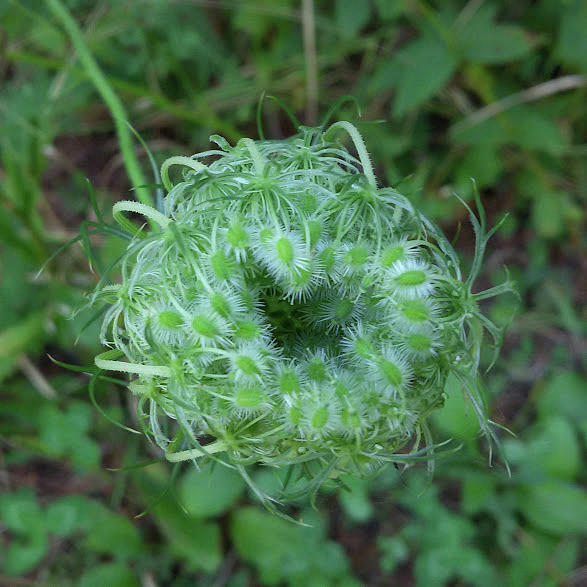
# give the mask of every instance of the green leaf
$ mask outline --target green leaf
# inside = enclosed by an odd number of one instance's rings
[[[522,148],[555,154],[559,154],[565,150],[567,146],[566,142],[559,129],[552,117],[545,114],[536,108],[528,106],[519,106],[512,109],[507,113],[510,137],[511,142]]]
[[[40,508],[38,501],[34,493],[29,489],[22,489],[16,492],[0,495],[0,519],[5,527],[15,533],[25,535],[37,533],[45,529],[44,515]]]
[[[528,443],[527,450],[528,456],[526,461],[541,469],[553,476],[569,480],[573,480],[579,472],[581,465],[581,451],[573,428],[567,420],[559,416],[552,415],[537,426],[538,434]]]
[[[83,402],[75,401],[69,404],[66,411],[62,411],[54,404],[46,405],[41,411],[39,419],[40,427],[40,433],[39,438],[43,446],[52,457],[71,457],[76,470],[85,471],[97,467],[100,456],[100,450],[96,443],[87,436],[93,415],[91,407]]]
[[[241,495],[244,489],[244,482],[242,478],[235,470],[219,465],[205,467],[199,471],[191,469],[179,480],[179,494],[182,504],[190,515],[200,518],[206,518],[215,516],[224,512],[234,505]]]
[[[549,117],[532,107],[522,105],[473,126],[460,130],[454,134],[455,141],[460,143],[474,145],[503,145],[508,144],[515,145],[521,148],[555,154],[561,154],[567,147],[566,142],[555,122]]]
[[[135,573],[125,565],[121,563],[102,563],[90,569],[83,574],[79,583],[79,587],[103,587],[108,585],[119,587],[137,587],[141,584]]]
[[[130,520],[123,516],[114,513],[104,508],[102,513],[94,518],[93,523],[87,529],[86,539],[84,543],[85,548],[95,552],[104,553],[109,553],[117,557],[130,557],[139,554],[142,550],[142,544],[140,535],[138,529]]]
[[[549,380],[539,394],[537,402],[537,407],[540,418],[546,419],[555,414],[565,417],[577,427],[587,421],[587,403],[585,400],[585,390],[587,387],[587,380],[579,374],[569,371],[557,374]]]
[[[526,56],[531,50],[532,46],[525,31],[518,26],[509,24],[505,25],[494,22],[497,8],[489,3],[481,6],[469,21],[457,40],[464,58],[468,61],[483,64],[497,64],[509,62]]]
[[[569,0],[560,5],[563,12],[560,27],[558,41],[555,52],[556,56],[562,60],[566,64],[580,68],[583,70],[587,69],[587,36],[584,31],[587,31],[587,3],[583,0]]]
[[[504,171],[502,160],[499,150],[495,144],[487,143],[481,143],[471,147],[455,171],[455,190],[458,195],[465,199],[469,198],[473,195],[474,185],[481,189],[492,186],[498,179]],[[475,184],[471,181],[472,177],[475,181]]]
[[[335,11],[335,22],[336,26],[345,37],[353,37],[358,34],[363,27],[367,24],[370,18],[370,2],[357,2],[354,0],[336,0]]]
[[[17,538],[13,539],[3,553],[0,559],[1,563],[0,567],[4,573],[10,576],[21,575],[31,570],[39,564],[47,554],[49,545],[46,532],[44,530],[28,534],[26,539]]]
[[[386,536],[379,536],[377,539],[377,548],[381,551],[380,568],[386,573],[392,573],[398,565],[405,561],[409,556],[410,553],[409,548],[404,539],[399,536],[394,536],[390,537]]]
[[[165,490],[169,489],[169,469],[162,464],[155,464],[147,468],[138,470],[133,477],[140,482],[140,489],[145,492],[147,505],[159,529],[164,536],[170,551],[174,556],[184,562],[186,568],[192,571],[198,571],[203,570],[209,573],[216,572],[222,561],[222,546],[220,530],[217,524],[188,516],[179,505],[176,497]]]
[[[61,498],[53,502],[47,507],[46,514],[46,519],[47,529],[51,532],[60,536],[68,536],[76,530],[83,528],[87,521],[88,515],[92,516],[95,510],[93,501],[78,495],[74,495]]]
[[[462,487],[462,510],[469,516],[477,513],[486,509],[496,489],[495,484],[490,478],[469,477],[464,480]]]
[[[545,561],[548,561],[547,569],[552,569],[557,576],[561,577],[573,571],[576,567],[579,550],[579,540],[566,537],[559,539],[537,532],[525,532],[524,540],[520,541],[520,546],[516,556],[508,567],[506,584],[511,585],[554,585],[558,583],[544,581]]]
[[[433,414],[433,423],[446,434],[456,439],[463,440],[471,440],[477,437],[480,432],[479,422],[471,405],[464,399],[462,386],[454,376],[450,375],[446,384],[445,391],[447,398],[443,408]]]
[[[41,311],[32,313],[14,325],[0,331],[0,364],[5,362],[8,366],[13,364],[17,356],[24,352],[36,352],[40,347],[45,337],[45,312]],[[0,373],[5,370],[0,369]]]
[[[345,476],[342,480],[344,484],[349,490],[341,489],[338,494],[340,504],[345,512],[353,522],[363,523],[368,521],[373,515],[374,509],[369,496],[369,481]]]
[[[222,561],[222,548],[220,530],[219,526],[215,523],[197,519],[188,518],[176,505],[166,501],[153,509],[157,517],[158,524],[167,540],[169,549],[175,557],[185,561],[186,567],[192,571],[203,570],[209,573],[215,572],[219,567]]]
[[[432,36],[424,36],[402,48],[389,63],[384,63],[375,74],[376,80],[373,87],[377,89],[397,88],[393,110],[393,114],[399,117],[412,110],[430,98],[445,85],[455,71],[457,64],[456,59],[441,40]]]
[[[582,489],[574,485],[552,482],[548,482],[540,485],[530,485],[518,490],[519,508],[528,521],[538,528],[556,535],[571,535],[587,533],[587,493]]]
[[[555,238],[561,235],[565,229],[563,213],[564,209],[561,205],[561,200],[557,192],[546,189],[536,193],[532,205],[532,220],[535,228],[538,235],[545,238]]]
[[[1,570],[8,575],[20,575],[34,568],[46,555],[48,548],[48,542],[45,527],[45,517],[33,492],[29,489],[22,489],[15,492],[0,495],[0,527],[6,528],[15,535],[0,556]]]
[[[323,539],[324,531],[323,524],[315,514],[307,513],[303,519],[313,527],[299,526],[253,507],[236,509],[231,518],[231,536],[238,553],[242,558],[258,567],[262,583],[273,584],[286,581],[291,585],[313,584],[318,585],[340,584],[343,579],[348,579],[348,563],[340,545]]]
[[[491,587],[499,583],[498,578],[490,563],[480,551],[471,547],[450,548],[441,545],[424,552],[417,557],[414,571],[417,585],[444,585],[457,578],[463,579],[466,583],[480,587],[485,586]]]
[[[395,19],[401,15],[405,12],[407,8],[405,3],[399,0],[395,1],[385,0],[375,0],[375,4],[377,11],[378,15],[382,21],[390,21]]]

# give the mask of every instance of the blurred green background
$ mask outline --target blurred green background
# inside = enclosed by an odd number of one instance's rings
[[[439,462],[432,483],[422,467],[400,472],[392,467],[372,481],[345,480],[350,491],[332,488],[320,496],[318,513],[299,502],[290,510],[312,526],[295,526],[264,511],[230,470],[173,469],[163,462],[116,472],[109,471],[161,457],[143,438],[116,428],[91,405],[86,375],[58,368],[50,359],[89,366],[99,349],[96,323],[81,333],[89,313],[71,314],[121,249],[115,237],[92,236],[98,262],[91,273],[79,243],[65,251],[35,280],[35,274],[53,251],[76,235],[83,220],[93,220],[87,178],[95,188],[99,207],[107,216],[113,202],[133,196],[112,117],[86,65],[79,59],[54,0],[0,0],[0,585],[158,586],[335,585],[578,585],[587,582],[581,539],[587,531],[587,498],[584,490],[587,406],[584,372],[585,326],[581,295],[585,293],[584,219],[587,39],[587,3],[579,0],[458,1],[454,0],[216,0],[69,0],[65,2],[106,79],[159,164],[168,156],[204,151],[213,132],[233,141],[244,135],[257,138],[256,107],[263,90],[278,97],[307,124],[315,124],[343,94],[352,94],[362,106],[361,119],[352,103],[341,106],[335,117],[355,122],[369,144],[381,183],[396,187],[454,237],[465,264],[470,261],[473,241],[464,208],[452,194],[470,198],[475,177],[492,222],[509,210],[507,223],[492,242],[479,288],[501,281],[507,264],[522,298],[502,297],[486,309],[498,323],[512,321],[498,364],[484,377],[491,418],[517,434],[501,436],[513,473],[510,479],[499,457],[489,469],[486,445],[457,385],[449,383],[447,407],[432,422],[438,439],[453,438],[464,444],[460,453]],[[133,398],[121,388],[103,381],[97,388],[97,402],[110,417],[134,426]],[[261,115],[266,137],[283,138],[294,130],[284,113],[267,100]],[[136,140],[135,151],[148,182],[153,181],[145,148]],[[278,482],[274,474],[259,468],[255,478],[266,488]]]

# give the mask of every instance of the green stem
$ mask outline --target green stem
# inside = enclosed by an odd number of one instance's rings
[[[169,178],[169,168],[173,165],[182,165],[190,168],[197,172],[208,169],[207,166],[189,157],[183,156],[172,156],[164,161],[161,167],[160,173],[162,182],[165,188],[169,192],[173,187],[173,185]]]
[[[109,109],[114,121],[122,155],[131,182],[136,191],[139,201],[147,205],[152,205],[152,200],[148,191],[140,187],[146,184],[144,176],[134,149],[133,139],[129,128],[126,123],[127,117],[124,107],[120,100],[111,87],[89,49],[78,25],[70,13],[60,0],[47,0],[47,5],[66,31],[77,52],[81,62],[91,80]]]
[[[245,144],[249,152],[254,165],[256,171],[258,175],[263,175],[265,167],[265,160],[252,139],[248,138],[244,138],[240,141]]]
[[[324,134],[324,139],[328,140],[329,135],[339,128],[344,129],[352,139],[363,168],[363,172],[369,183],[372,187],[376,188],[377,185],[375,176],[368,152],[362,137],[358,130],[350,123],[346,121],[339,121],[330,126],[328,130]]]
[[[200,457],[207,456],[207,455],[225,451],[227,447],[223,440],[218,440],[202,448],[198,448],[172,453],[166,453],[166,459],[171,462],[180,462]]]
[[[144,216],[148,219],[158,224],[164,230],[172,220],[150,206],[138,202],[122,200],[118,202],[113,206],[112,211],[114,219],[124,228],[126,229],[128,225],[128,222],[121,212],[127,211],[134,212]],[[132,225],[134,230],[134,225]],[[132,232],[137,232],[133,230]]]
[[[111,350],[97,355],[94,360],[97,367],[101,368],[99,369],[135,374],[141,376],[151,377],[155,376],[166,377],[170,377],[172,372],[170,368],[166,366],[161,366],[145,365],[114,360],[109,360],[113,355],[120,352],[116,350]]]

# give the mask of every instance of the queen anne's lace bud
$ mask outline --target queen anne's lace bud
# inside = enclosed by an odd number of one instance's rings
[[[480,294],[470,292],[474,275],[463,281],[455,253],[439,229],[411,207],[410,201],[391,188],[378,188],[360,134],[347,123],[339,123],[326,132],[302,127],[297,135],[285,141],[240,141],[233,147],[216,137],[220,148],[200,155],[196,159],[174,158],[164,165],[163,179],[169,190],[161,213],[153,211],[151,218],[161,225],[160,231],[134,237],[122,262],[122,284],[105,288],[101,297],[112,302],[102,328],[102,342],[119,350],[129,362],[97,359],[98,366],[137,374],[130,389],[143,395],[149,431],[173,461],[214,455],[239,467],[254,463],[276,466],[297,465],[311,480],[309,487],[344,472],[360,476],[372,473],[389,461],[407,462],[409,456],[396,454],[412,437],[429,439],[425,419],[443,405],[445,380],[451,371],[465,384],[485,430],[488,426],[474,386],[483,326],[496,338],[499,332],[478,310],[476,299],[507,290],[505,285]],[[482,211],[479,219],[472,217],[478,239],[474,268],[478,272],[487,238]],[[359,160],[330,139],[336,127],[347,130],[356,144]],[[187,160],[183,181],[172,186],[169,182],[168,167]],[[137,211],[137,207],[119,205],[119,210]],[[150,216],[145,205],[138,211]]]

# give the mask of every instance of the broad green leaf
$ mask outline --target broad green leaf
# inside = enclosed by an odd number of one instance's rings
[[[478,124],[464,128],[453,134],[455,142],[468,145],[490,146],[494,148],[497,146],[509,143],[511,135],[510,126],[507,120],[503,120],[507,114],[498,118],[494,117],[486,120]]]
[[[564,222],[562,202],[557,192],[546,189],[536,193],[532,205],[532,220],[537,233],[539,236],[547,238],[555,238],[561,235],[565,229]]]
[[[556,535],[574,535],[587,533],[587,493],[580,487],[564,483],[548,482],[543,484],[527,486],[518,490],[519,508],[528,521],[538,528]]]
[[[499,145],[512,144],[524,149],[540,151],[555,154],[563,152],[567,147],[566,142],[559,129],[553,120],[536,109],[529,106],[522,105],[475,125],[461,130],[453,135],[456,142],[473,145]]]
[[[290,585],[312,584],[317,585],[344,584],[350,580],[348,563],[340,545],[323,539],[323,524],[311,513],[302,517],[313,527],[299,526],[253,507],[239,508],[231,516],[231,537],[240,557],[258,567],[262,582],[269,585],[286,582]]]
[[[44,338],[45,330],[44,326],[45,322],[45,312],[34,312],[16,324],[1,331],[0,334],[0,360],[5,359],[13,359],[22,352],[29,352],[33,349],[37,349]]]
[[[216,572],[222,561],[222,546],[220,530],[219,526],[215,523],[192,517],[186,514],[180,506],[175,493],[169,493],[169,470],[163,464],[157,464],[137,471],[135,477],[146,497],[145,502],[150,509],[152,516],[165,539],[171,553],[185,564],[185,567],[192,571],[198,571],[203,570],[209,573]]]
[[[141,584],[135,573],[127,566],[121,563],[104,563],[91,568],[82,575],[79,584],[80,587],[103,587],[107,586],[118,587],[137,587]]]
[[[585,389],[587,389],[587,380],[582,376],[577,373],[568,371],[557,374],[549,380],[539,394],[537,404],[538,411],[540,418],[546,419],[555,414],[563,416],[573,423],[577,426],[587,421],[587,403],[585,400]]]
[[[22,489],[16,492],[7,493],[0,495],[0,520],[4,526],[13,532],[24,535],[36,533],[44,529],[45,525],[44,516],[37,499],[34,493],[29,489]]]
[[[499,153],[495,146],[490,144],[481,144],[470,149],[465,157],[458,167],[457,176],[471,185],[471,178],[473,178],[478,188],[483,188],[492,185],[503,172],[503,164]]]
[[[42,530],[27,535],[26,538],[16,538],[12,539],[4,551],[0,555],[0,570],[7,575],[12,576],[21,575],[31,570],[39,564],[47,554],[49,545],[46,532]]]
[[[480,551],[471,547],[461,546],[457,548],[451,548],[440,545],[420,554],[416,559],[414,572],[417,585],[422,587],[430,585],[444,585],[458,578],[463,579],[466,583],[480,587],[484,586],[491,587],[499,583],[498,578],[490,563]]]
[[[367,24],[370,18],[370,2],[357,2],[354,0],[336,0],[335,9],[335,24],[344,36],[349,37],[353,37],[358,34],[363,27]]]
[[[100,456],[100,450],[96,443],[86,435],[91,423],[93,415],[92,408],[87,404],[77,401],[69,403],[66,411],[60,410],[55,404],[46,405],[42,410],[39,417],[40,431],[39,438],[45,450],[53,457],[71,457],[76,470],[85,471],[97,467]]]
[[[86,539],[84,542],[84,547],[92,551],[102,553],[109,553],[116,557],[122,558],[134,556],[142,551],[143,547],[138,529],[129,519],[104,508],[104,512],[99,516],[94,519],[92,524],[87,529]]]
[[[386,573],[392,573],[398,565],[405,561],[409,556],[410,553],[409,548],[405,541],[399,536],[379,536],[377,539],[377,545],[382,554],[379,563],[382,570]]]
[[[22,489],[18,491],[0,495],[0,528],[8,529],[13,535],[4,551],[0,553],[0,570],[9,575],[20,575],[34,568],[46,555],[48,548],[48,542],[45,527],[45,516],[34,493],[29,489]]]
[[[375,5],[379,17],[384,21],[388,20],[389,21],[395,19],[404,13],[407,8],[406,3],[401,0],[375,0]]]
[[[553,569],[554,575],[559,577],[571,572],[575,569],[579,551],[579,540],[566,537],[559,539],[537,532],[527,532],[520,544],[519,550],[507,569],[507,585],[530,585],[535,584],[555,586],[556,582],[547,583],[543,581],[545,570],[545,561],[549,561],[548,570]]]
[[[583,0],[569,0],[561,4],[561,9],[563,13],[561,20],[558,41],[555,52],[557,57],[561,59],[564,63],[580,68],[584,71],[587,70],[587,3]]]
[[[344,511],[353,522],[363,523],[369,520],[373,515],[374,509],[369,496],[369,481],[349,477],[344,477],[342,480],[349,490],[341,489],[338,493],[339,501]]]
[[[465,478],[462,487],[462,509],[468,516],[486,510],[493,495],[496,489],[495,484],[490,477],[485,478],[473,477]]]
[[[219,524],[202,520],[188,518],[177,508],[171,513],[162,513],[164,510],[158,506],[156,510],[158,523],[165,536],[168,546],[174,556],[184,561],[187,568],[193,571],[203,570],[209,573],[216,572],[222,561],[222,548]]]
[[[244,489],[244,483],[242,477],[234,470],[218,464],[213,467],[209,466],[199,471],[191,469],[179,480],[179,494],[182,504],[190,515],[199,518],[206,518],[215,516],[224,512],[234,505],[241,495]]]
[[[556,154],[563,152],[566,148],[566,142],[553,118],[530,106],[520,106],[510,110],[506,115],[509,129],[511,142],[522,148]]]
[[[194,571],[201,570],[211,573],[217,570],[222,561],[222,550],[220,530],[216,523],[206,521],[189,517],[185,515],[173,498],[166,496],[153,509],[157,524],[164,535],[170,550],[174,555],[185,562],[187,568]]]
[[[494,22],[496,7],[490,4],[485,4],[480,7],[467,24],[462,33],[457,36],[457,40],[465,60],[476,63],[487,64],[499,64],[522,58],[530,52],[532,47],[530,43],[526,32],[518,26],[509,24],[505,25]]]
[[[477,187],[480,189],[493,185],[503,172],[504,168],[499,150],[495,144],[487,143],[482,143],[477,145],[473,145],[459,164],[455,172],[456,177],[455,190],[462,198],[468,198],[473,194],[474,185],[471,179],[473,178]]]
[[[538,434],[527,444],[528,461],[553,476],[565,479],[572,480],[576,477],[581,467],[581,451],[574,431],[568,420],[553,414],[537,426]]]
[[[85,527],[90,517],[97,519],[95,512],[94,501],[79,495],[74,495],[61,498],[48,505],[46,511],[46,522],[48,531],[61,536],[67,536],[77,530]]]
[[[477,437],[480,432],[479,422],[471,405],[464,398],[462,386],[455,377],[450,376],[447,381],[445,391],[447,398],[442,409],[434,413],[433,418],[434,424],[438,427],[446,434],[456,439],[463,440],[471,440]]]
[[[432,36],[424,36],[400,49],[389,64],[383,64],[381,72],[377,72],[380,86],[384,88],[395,88],[396,92],[393,110],[394,116],[402,116],[420,105],[431,97],[446,84],[456,69],[457,62],[454,56],[440,39]]]

